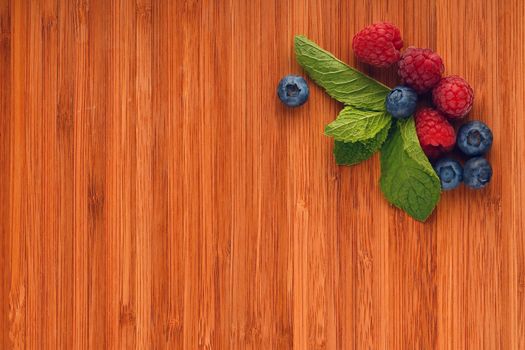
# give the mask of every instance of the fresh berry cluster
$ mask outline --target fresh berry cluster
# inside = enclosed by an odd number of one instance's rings
[[[423,151],[430,160],[434,162],[434,168],[441,181],[442,189],[447,190],[455,188],[462,182],[472,188],[483,188],[489,183],[492,176],[491,164],[483,157],[491,148],[493,136],[488,126],[480,121],[472,121],[464,124],[456,131],[451,123],[465,117],[472,109],[474,98],[473,90],[466,80],[456,75],[442,77],[445,70],[442,58],[431,49],[410,47],[401,52],[403,45],[400,30],[391,23],[383,22],[370,25],[358,32],[353,38],[352,47],[357,58],[361,61],[376,67],[385,68],[397,63],[397,71],[402,84],[392,89],[386,98],[385,109],[396,119],[404,119],[414,116],[417,137]],[[298,107],[305,103],[309,95],[309,89],[306,81],[301,76],[287,75],[279,82],[277,93],[280,99],[287,107]],[[452,151],[456,146],[468,159],[462,167],[458,161],[444,156],[448,152]]]
[[[386,100],[386,109],[394,118],[403,119],[415,114],[416,131],[423,151],[431,160],[435,161],[434,167],[444,190],[456,188],[461,182],[474,189],[485,187],[491,179],[492,173],[491,164],[482,156],[491,148],[493,136],[488,126],[480,121],[470,121],[459,128],[457,135],[453,126],[450,122],[463,118],[469,113],[473,106],[474,94],[470,85],[461,77],[454,75],[442,77],[445,69],[442,58],[430,49],[409,47],[401,54],[402,41],[399,29],[387,22],[371,24],[356,34],[353,39],[354,52],[359,60],[377,67],[387,67],[397,62],[399,75],[402,84],[391,91]],[[449,158],[441,158],[444,154],[453,150],[455,146],[467,157],[473,157],[465,162],[464,167],[456,160]],[[417,110],[418,96],[421,101],[427,92],[434,107],[422,107]]]

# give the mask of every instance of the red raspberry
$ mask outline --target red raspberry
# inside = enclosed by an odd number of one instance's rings
[[[450,118],[454,119],[463,117],[471,111],[474,97],[472,88],[470,86],[464,79],[458,76],[450,76],[442,79],[433,90],[432,95],[434,104],[438,110],[445,114]]]
[[[440,80],[444,70],[444,66],[441,57],[429,49],[410,47],[405,50],[400,59],[398,72],[404,84],[414,89],[418,94],[422,94],[432,89]]]
[[[420,144],[425,154],[430,158],[437,158],[445,152],[452,150],[455,144],[456,138],[455,132],[452,126],[440,112],[431,108],[423,108],[417,112],[415,117],[416,129]]]
[[[392,24],[387,22],[382,22],[369,25],[356,34],[353,39],[352,47],[358,59],[373,66],[380,67],[387,67],[399,60],[400,56],[399,50],[403,47],[403,42],[401,38],[400,30]]]

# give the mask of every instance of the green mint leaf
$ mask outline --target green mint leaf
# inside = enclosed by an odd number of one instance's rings
[[[440,197],[441,188],[439,179],[421,148],[416,133],[414,120],[412,118],[399,122],[394,126],[389,138],[384,144],[381,151],[381,176],[380,183],[382,191],[389,202],[400,208],[419,221],[425,221],[432,212]]]
[[[337,119],[325,127],[325,134],[328,136],[332,136],[337,141],[350,142],[354,142],[371,139],[388,125],[390,125],[392,117],[385,111],[370,111],[358,109],[351,106],[346,106],[340,113],[337,118]]]
[[[339,60],[334,56],[303,36],[295,36],[295,49],[297,61],[317,84],[324,88],[329,95],[342,103],[366,110],[385,111],[385,99],[390,90],[388,87],[369,77]]]
[[[355,142],[349,142],[335,141],[334,149],[333,151],[337,165],[348,165],[346,166],[354,165],[370,158],[381,146],[388,136],[388,132],[390,127],[390,122],[388,125],[376,134],[373,138],[366,140]]]

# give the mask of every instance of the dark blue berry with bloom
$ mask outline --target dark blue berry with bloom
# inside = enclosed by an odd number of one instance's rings
[[[287,75],[280,81],[277,90],[277,94],[280,99],[286,106],[291,107],[296,107],[300,106],[306,102],[308,98],[309,94],[309,89],[307,83],[303,77],[292,75]]]
[[[485,158],[481,157],[476,157],[467,161],[464,166],[464,181],[466,185],[474,189],[479,189],[483,188],[490,182],[492,175],[492,168],[489,162]]]
[[[418,94],[412,89],[408,87],[404,86],[397,86],[389,93],[386,99],[386,108],[389,113],[394,117],[398,119],[405,119],[411,116],[415,112],[417,101]]]
[[[489,127],[484,123],[480,121],[470,121],[461,126],[458,131],[457,140],[457,146],[466,156],[478,156],[483,155],[489,151],[492,145],[493,139],[493,135]]]
[[[453,159],[447,158],[443,158],[436,162],[434,167],[436,172],[439,177],[441,182],[441,186],[443,190],[451,190],[456,188],[460,185],[463,180],[463,168],[459,162]]]

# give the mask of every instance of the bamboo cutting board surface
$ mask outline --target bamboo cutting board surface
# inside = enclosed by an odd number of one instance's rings
[[[216,0],[0,0],[0,349],[86,349],[525,349],[525,224],[523,204],[525,197],[525,97],[525,3],[520,0],[399,0],[379,1],[357,0]],[[395,83],[395,72],[370,69],[356,62],[351,51],[351,38],[357,30],[377,20],[389,20],[401,28],[405,44],[433,48],[444,58],[447,74],[459,74],[469,81],[477,94],[471,117],[483,120],[494,129],[495,142],[489,158],[494,168],[494,178],[488,189],[477,192],[462,189],[444,194],[434,215],[423,225],[387,204],[379,191],[379,156],[352,168],[335,166],[330,139],[322,135],[324,125],[334,119],[341,107],[312,83],[309,103],[298,109],[286,109],[276,100],[276,84],[285,73],[303,73],[293,57],[293,35],[303,33],[343,60],[389,85]]]

